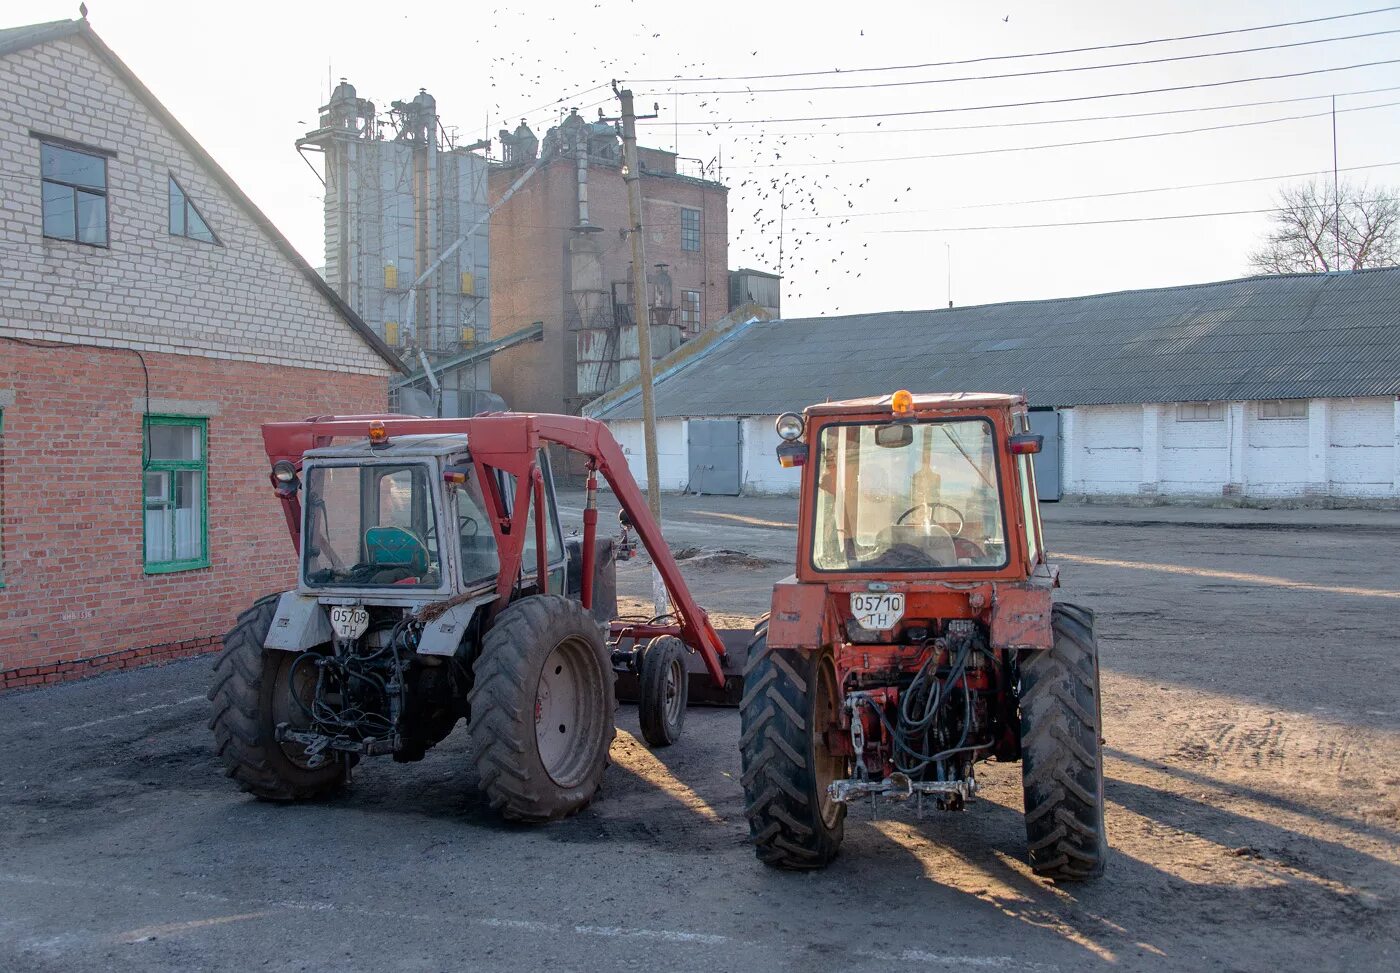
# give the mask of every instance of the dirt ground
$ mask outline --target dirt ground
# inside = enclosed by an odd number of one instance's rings
[[[853,809],[841,858],[822,874],[781,874],[758,865],[746,841],[734,710],[692,709],[680,744],[654,753],[639,743],[634,708],[621,708],[619,737],[600,800],[574,819],[538,829],[499,824],[477,793],[462,728],[419,764],[367,763],[346,795],[312,806],[274,807],[241,796],[217,773],[204,724],[208,658],[0,698],[0,970],[706,970],[990,969],[995,970],[1383,970],[1400,968],[1400,516],[1369,512],[1130,509],[1046,505],[1048,543],[1063,567],[1064,597],[1097,609],[1102,653],[1110,860],[1106,877],[1092,884],[1056,887],[1034,879],[1025,864],[1017,765],[987,765],[981,798],[964,813],[915,816],[910,808]],[[788,572],[795,542],[793,500],[668,497],[666,530],[672,545],[741,553],[688,559],[685,570],[700,599],[725,624],[747,623],[766,609],[772,581]],[[636,600],[649,591],[649,568],[640,560],[622,567],[622,593]],[[563,496],[565,524],[578,522],[578,496]]]

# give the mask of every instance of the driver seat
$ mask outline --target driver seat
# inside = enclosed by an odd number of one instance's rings
[[[924,552],[932,565],[941,567],[952,566],[958,563],[956,547],[951,533],[945,528],[937,524],[895,524],[883,528],[877,535],[877,545],[882,549],[887,550],[896,545],[906,545]]]

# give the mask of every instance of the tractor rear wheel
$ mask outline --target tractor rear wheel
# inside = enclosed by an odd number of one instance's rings
[[[1093,612],[1080,607],[1062,603],[1052,606],[1053,644],[1051,650],[1026,652],[1021,655],[1019,696],[1025,817],[1030,861],[1034,873],[1057,880],[1082,880],[1103,874],[1108,851],[1105,827],[1098,655],[1093,629]]]
[[[278,743],[274,735],[279,722],[303,728],[308,724],[301,704],[309,704],[314,669],[302,665],[294,687],[291,669],[300,654],[265,650],[264,643],[276,613],[278,593],[260,599],[239,616],[233,629],[224,636],[222,650],[214,665],[214,682],[207,696],[214,706],[209,726],[214,733],[217,753],[225,767],[225,772],[245,791],[270,801],[294,801],[316,798],[341,787],[354,757],[334,754],[312,767],[300,745]]]
[[[741,705],[741,745],[746,812],[757,857],[767,865],[790,869],[823,868],[835,858],[844,836],[845,805],[831,799],[826,788],[832,781],[846,776],[847,759],[828,750],[825,732],[836,721],[841,704],[830,650],[769,649],[764,631],[753,643],[745,676],[746,693]]]
[[[474,668],[475,679],[469,698],[474,759],[481,786],[493,808],[509,819],[541,823],[573,814],[589,804],[600,786],[614,734],[615,678],[598,622],[579,603],[553,594],[524,597],[503,609],[484,637]]]
[[[641,731],[646,742],[654,748],[670,746],[680,738],[686,714],[689,682],[685,644],[677,637],[663,636],[652,640],[645,648],[642,657],[639,680],[638,712]]]

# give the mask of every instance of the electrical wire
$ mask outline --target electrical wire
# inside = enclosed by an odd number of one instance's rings
[[[957,66],[988,62],[1085,53],[1201,39],[1306,25],[1367,16],[1400,10],[1400,6],[1385,7],[1315,18],[1193,34],[1163,37],[1074,48],[1006,55],[992,55],[974,58],[915,64],[826,69],[801,72],[741,75],[633,79],[630,84],[717,81],[764,80],[844,74],[851,74]]]
[[[873,118],[903,117],[1042,106],[1195,90],[1211,89],[1240,84],[1289,79],[1390,65],[1400,63],[1400,58],[1396,58],[1271,75],[1265,75],[1165,87],[1101,93],[1060,98],[900,111],[780,118],[774,117],[700,121],[673,121],[655,124],[691,126],[713,126],[743,124],[773,124],[794,122],[833,121]]]
[[[666,90],[660,93],[681,96],[709,96],[743,94],[756,95],[821,92],[833,92],[933,85],[979,81],[991,81],[1147,66],[1217,57],[1257,53],[1391,35],[1400,33],[1400,27],[1350,35],[1306,40],[1225,51],[1207,52],[1101,64],[1068,66],[1007,73],[942,78],[876,82],[851,85],[818,85],[777,88],[710,89],[679,91]]]
[[[731,165],[733,169],[744,171],[768,168],[785,168],[900,162],[990,155],[1115,143],[1254,127],[1293,121],[1327,117],[1345,112],[1358,112],[1400,106],[1400,101],[1379,104],[1339,110],[1335,112],[1326,111],[1183,129],[1053,143],[891,157],[823,160],[818,161],[758,163],[751,165]]]
[[[1327,94],[1264,100],[1223,105],[1215,105],[1119,114],[985,123],[967,125],[933,126],[913,128],[897,128],[851,129],[780,133],[785,137],[811,136],[834,137],[913,133],[986,130],[1104,121],[1114,121],[1163,116],[1271,106],[1389,92],[1400,90],[1400,85]],[[735,139],[756,139],[773,138],[773,133],[756,132],[730,133],[729,137]]]

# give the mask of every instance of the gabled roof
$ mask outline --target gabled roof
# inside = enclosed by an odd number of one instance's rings
[[[949,392],[995,390],[1025,394],[1031,406],[1042,406],[1400,395],[1400,267],[1337,273],[1254,277],[1215,283],[960,308],[747,322],[657,382],[655,396],[658,417],[773,415],[829,400],[886,394],[897,389]],[[640,418],[640,400],[632,395],[605,404],[593,415],[606,420]]]
[[[216,181],[232,200],[273,242],[286,259],[292,263],[345,321],[382,358],[399,372],[406,372],[407,368],[390,348],[299,254],[291,244],[233,180],[102,40],[85,19],[45,23],[0,30],[0,56],[6,56],[37,45],[72,36],[82,39]]]

